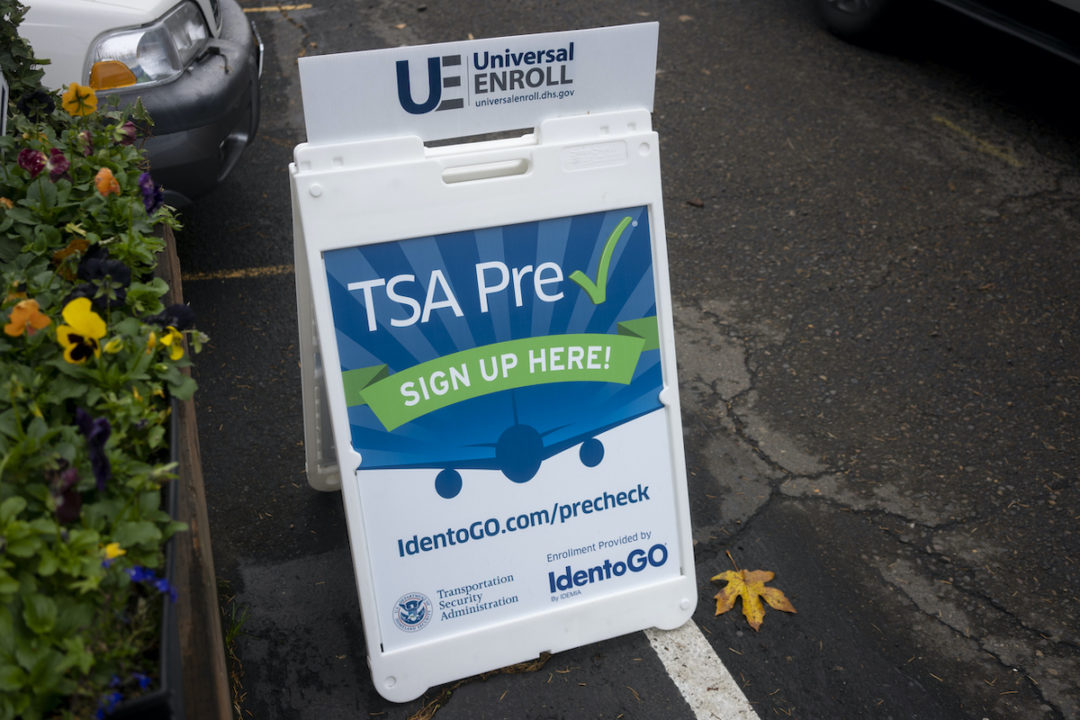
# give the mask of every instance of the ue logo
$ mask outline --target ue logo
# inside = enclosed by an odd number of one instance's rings
[[[410,78],[408,60],[400,60],[396,62],[396,70],[398,97],[402,108],[409,113],[418,115],[434,111],[460,109],[464,108],[464,100],[460,98],[442,100],[442,92],[444,88],[456,88],[462,85],[462,77],[460,73],[462,65],[462,55],[449,55],[440,57],[427,58],[427,98],[419,102],[414,99]],[[443,75],[443,68],[454,68],[458,73]]]

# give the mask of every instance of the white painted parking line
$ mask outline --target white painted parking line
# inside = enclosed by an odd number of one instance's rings
[[[670,631],[650,629],[644,632],[670,675],[699,720],[758,720],[758,716],[697,625],[691,620],[678,629]]]

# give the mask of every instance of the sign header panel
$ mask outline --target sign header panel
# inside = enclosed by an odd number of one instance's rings
[[[299,64],[308,144],[322,144],[410,135],[428,141],[533,127],[548,119],[628,109],[652,110],[658,31],[657,22],[621,26],[299,58]]]

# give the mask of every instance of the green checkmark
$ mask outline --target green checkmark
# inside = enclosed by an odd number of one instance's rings
[[[585,273],[579,270],[574,271],[570,276],[570,280],[576,282],[588,295],[592,302],[596,305],[602,304],[606,299],[606,291],[610,261],[616,246],[624,230],[631,223],[632,217],[626,216],[614,229],[605,244],[598,267],[595,284]]]

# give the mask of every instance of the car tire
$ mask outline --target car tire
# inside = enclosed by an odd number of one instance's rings
[[[853,42],[864,43],[880,40],[887,36],[891,26],[891,21],[897,8],[901,3],[896,0],[813,0],[819,15],[832,33],[845,40]]]

